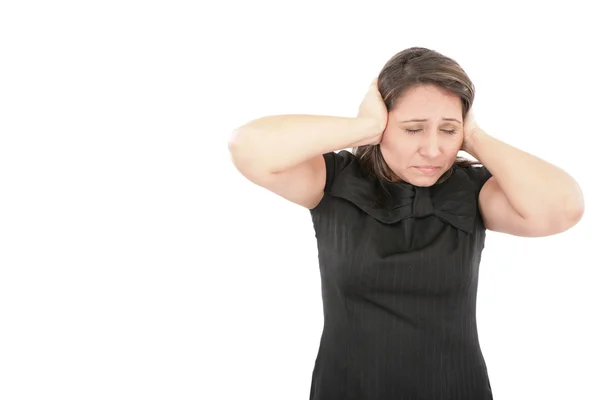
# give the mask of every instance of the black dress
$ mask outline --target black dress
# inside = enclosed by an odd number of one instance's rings
[[[353,154],[344,150],[325,154],[327,177],[324,198],[311,212],[318,246],[324,314],[324,326],[313,372],[310,396],[311,400],[489,400],[493,398],[485,361],[480,348],[476,320],[476,306],[479,265],[485,237],[485,229],[478,206],[478,193],[491,174],[484,166],[453,167],[449,179],[430,187],[417,187],[405,182],[382,185],[363,175]]]

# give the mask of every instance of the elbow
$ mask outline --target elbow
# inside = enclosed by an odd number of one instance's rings
[[[248,144],[240,133],[240,131],[236,130],[231,135],[228,141],[228,149],[231,161],[238,170],[242,169],[249,163],[248,156],[251,152],[248,148]]]
[[[257,174],[261,174],[268,173],[268,169],[264,164],[265,157],[261,157],[259,149],[261,149],[255,145],[252,135],[243,130],[238,129],[233,131],[228,141],[228,149],[231,161],[236,169],[246,177],[253,176]]]
[[[230,157],[231,161],[238,170],[243,167],[244,164],[247,164],[248,154],[250,153],[248,149],[248,145],[246,140],[244,140],[243,134],[238,130],[234,130],[230,136],[227,144]]]
[[[567,196],[564,204],[565,214],[566,218],[570,225],[569,227],[576,225],[582,219],[585,212],[585,202],[583,193],[578,183],[573,180],[573,191],[571,195]]]
[[[585,212],[585,204],[583,196],[580,190],[576,195],[569,197],[565,203],[565,211],[564,211],[566,223],[569,229],[574,226],[581,221]]]
[[[550,229],[553,233],[561,233],[572,228],[580,222],[583,217],[585,210],[585,208],[582,196],[578,195],[569,198],[564,204],[563,208],[560,213],[553,218],[553,225]]]
[[[235,130],[231,132],[227,145],[228,145],[228,150],[232,156],[240,152],[240,149],[243,149],[243,137],[242,133],[240,129],[235,129]]]
[[[247,134],[243,130],[237,129],[231,133],[228,142],[228,149],[230,156],[234,162],[237,162],[248,158],[249,155],[253,153],[252,148],[251,150],[252,145]]]
[[[543,213],[539,213],[533,217],[525,219],[527,228],[527,236],[539,237],[555,235],[566,231],[574,227],[583,218],[584,210],[584,205],[581,197],[568,199],[562,207],[553,209]]]

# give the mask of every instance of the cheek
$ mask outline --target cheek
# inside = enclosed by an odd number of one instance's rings
[[[445,152],[449,153],[456,152],[462,147],[463,140],[463,136],[462,133],[456,133],[458,134],[450,135],[446,136],[445,141],[444,139],[443,145]]]
[[[409,140],[404,139],[404,141],[400,135],[384,135],[380,145],[381,151],[386,161],[391,164],[399,166],[403,162],[407,162],[414,156],[419,147]]]
[[[400,130],[395,129],[385,130],[382,138],[381,145],[387,148],[391,152],[398,152],[398,150],[408,147],[414,144],[410,137]]]
[[[446,144],[445,149],[446,147],[446,152],[450,152],[451,153],[457,151],[461,148],[462,144],[462,141],[453,141],[453,142]]]
[[[396,152],[398,148],[399,144],[398,135],[397,135],[393,133],[384,132],[381,142],[380,147],[382,151],[382,152],[390,154]]]

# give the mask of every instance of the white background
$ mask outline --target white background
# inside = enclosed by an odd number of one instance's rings
[[[243,2],[153,1],[58,2],[5,1],[0,8],[0,399],[307,399],[322,326],[321,296],[315,239],[309,212],[246,181],[231,165],[226,145],[231,130],[251,119],[270,114],[299,113],[354,116],[369,84],[392,54],[411,46],[427,46],[458,60],[476,84],[476,119],[488,133],[563,167],[577,179],[586,194],[586,215],[576,228],[555,237],[527,239],[489,233],[481,265],[477,316],[481,343],[496,399],[600,399],[597,383],[600,373],[598,232],[593,228],[599,224],[598,159],[599,27],[592,6],[581,0],[554,6],[542,1],[476,5],[463,2]]]

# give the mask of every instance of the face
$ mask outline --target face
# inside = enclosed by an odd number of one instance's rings
[[[459,97],[433,85],[423,85],[409,89],[395,107],[388,115],[388,123],[380,144],[381,153],[389,167],[403,180],[416,186],[431,186],[452,166],[461,147],[463,140],[462,117],[462,105]]]

